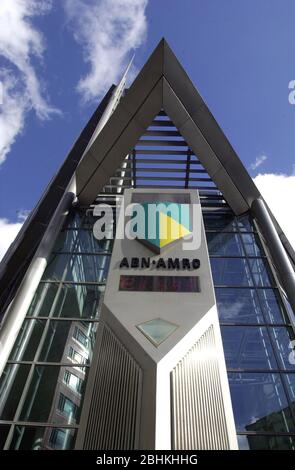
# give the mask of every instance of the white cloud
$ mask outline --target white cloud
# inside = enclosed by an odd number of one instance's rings
[[[264,163],[265,160],[267,160],[267,156],[263,154],[259,156],[258,156],[255,161],[256,162],[254,162],[250,165],[250,169],[255,170]]]
[[[42,35],[32,24],[33,17],[47,13],[52,5],[51,0],[1,0],[0,13],[0,55],[7,61],[7,66],[1,68],[0,72],[2,84],[2,104],[0,104],[0,163],[4,161],[11,147],[19,133],[23,131],[26,114],[32,108],[39,119],[48,119],[53,112],[57,114],[58,110],[50,106],[44,96],[43,86],[32,63],[33,58],[42,62],[43,55],[45,47]]]
[[[5,219],[1,218],[3,219],[0,219],[0,260],[1,260],[9,247],[17,235],[22,226],[22,223],[18,222],[16,223],[12,223],[8,221],[10,220]]]
[[[292,246],[295,248],[295,220],[293,207],[292,205],[295,200],[295,175],[290,176],[282,174],[259,174],[253,179],[258,188],[277,220]]]
[[[149,0],[100,0],[64,0],[65,13],[68,17],[76,42],[81,45],[86,63],[90,65],[90,72],[80,80],[77,87],[84,100],[88,101],[96,98],[107,90],[111,83],[117,83],[123,69],[127,64],[130,52],[142,44],[145,38],[146,30],[146,23],[145,9]]]

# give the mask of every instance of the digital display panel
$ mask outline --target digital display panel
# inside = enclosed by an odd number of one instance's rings
[[[199,278],[190,276],[161,276],[121,275],[120,278],[119,291],[129,291],[136,292],[134,291],[149,292],[185,292],[187,293],[200,292]]]

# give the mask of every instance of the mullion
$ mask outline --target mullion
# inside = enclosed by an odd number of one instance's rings
[[[270,326],[267,324],[266,329],[267,333],[278,369],[280,378],[285,395],[293,422],[295,425],[295,411],[292,407],[292,403],[289,397],[288,389],[284,380],[281,372],[279,355],[270,332]],[[246,262],[248,266],[254,289],[256,291],[256,285],[251,267],[247,256],[246,258]],[[257,292],[256,294],[258,301],[264,320],[266,320],[265,314],[262,305],[260,297]],[[241,240],[244,252],[246,252],[243,238],[241,235],[242,231],[241,231],[239,226],[237,223],[239,235]],[[271,269],[267,260],[268,265],[267,268]],[[260,237],[258,235],[260,243],[261,243]],[[271,275],[273,274],[271,271]]]

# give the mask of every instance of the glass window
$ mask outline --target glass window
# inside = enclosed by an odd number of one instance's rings
[[[295,450],[295,436],[261,435],[238,435],[238,442],[240,450]]]
[[[254,280],[256,286],[267,287],[273,286],[275,285],[273,277],[267,265],[267,261],[265,259],[259,258],[249,258],[248,260],[250,267]]]
[[[74,330],[74,334],[73,337],[81,344],[86,347],[87,347],[88,341],[88,339],[86,335],[81,330],[81,329],[76,326],[75,326]]]
[[[73,434],[75,434],[75,431],[70,429],[59,429],[55,428],[51,430],[49,442],[51,447],[54,449],[59,450],[66,450],[72,448],[73,448]]]
[[[0,420],[13,420],[19,402],[23,392],[30,369],[31,365],[10,364],[5,367],[4,371],[1,376],[0,381]]]
[[[287,389],[290,402],[291,402],[295,413],[295,374],[288,373],[290,374],[283,374],[283,380],[285,381],[285,385]]]
[[[9,360],[18,361],[30,361],[34,360],[35,355],[40,342],[41,337],[46,323],[44,320],[25,320],[22,326],[9,358]]]
[[[22,421],[42,422],[61,425],[70,424],[79,420],[79,415],[82,404],[82,394],[71,391],[63,381],[65,370],[71,371],[70,367],[46,366],[35,366],[34,372],[28,392],[21,413],[20,417]],[[61,394],[70,401],[66,401],[62,409],[60,399]],[[73,415],[69,412],[70,403],[75,404]],[[85,384],[88,376],[80,371],[78,372],[83,378]],[[64,412],[64,417],[60,412]]]
[[[220,322],[225,323],[240,323],[244,324],[253,323],[263,323],[264,319],[262,314],[257,295],[254,289],[242,288],[241,289],[237,288],[233,289],[227,288],[216,288],[215,291],[219,316]]]
[[[211,256],[243,256],[244,254],[242,246],[241,239],[238,233],[224,233],[208,232],[206,236],[207,236],[208,249]]]
[[[75,282],[105,282],[109,267],[110,257],[109,255],[80,255],[76,254],[71,255],[59,254],[54,254],[49,261],[48,265],[43,275],[43,280],[61,280]]]
[[[73,252],[90,253],[111,252],[113,243],[113,240],[97,240],[94,236],[92,230],[76,230],[72,229],[62,231],[59,236],[53,250],[55,252]]]
[[[250,431],[276,433],[279,432],[294,432],[295,428],[291,416],[286,397],[283,388],[281,380],[278,374],[262,373],[229,373],[229,382],[236,426],[239,431]]]
[[[247,233],[242,233],[241,235],[243,242],[245,251],[247,256],[255,256],[259,257],[264,255],[264,252],[257,234]]]
[[[69,354],[68,357],[73,360],[74,363],[81,364],[87,364],[88,360],[89,359],[85,356],[81,354],[72,347],[70,346],[69,350]],[[85,368],[82,369],[85,370]]]
[[[222,326],[221,330],[222,334],[223,343],[226,362],[228,368],[243,369],[269,369],[277,367],[275,359],[271,345],[266,327],[238,327]]]
[[[244,216],[237,217],[237,224],[239,228],[240,231],[244,232],[248,232],[255,231],[255,229],[254,224],[251,218],[247,215],[242,215]]]
[[[75,421],[78,413],[78,408],[76,404],[70,399],[63,394],[61,393],[59,397],[58,404],[58,410],[65,414],[68,418],[70,422]]]
[[[8,434],[10,429],[10,425],[0,425],[0,449],[3,449],[5,445]]]
[[[44,343],[40,355],[39,360],[43,362],[62,362],[67,360],[69,346],[74,345],[76,350],[88,358],[88,364],[92,356],[92,355],[97,327],[97,323],[87,322],[84,324],[81,322],[55,321],[51,321],[48,326],[48,328]],[[77,325],[88,337],[87,346],[78,345],[73,339],[74,329]]]
[[[295,337],[293,329],[290,327],[273,327],[275,328],[270,328],[270,332],[271,336],[276,348],[280,363],[281,368],[286,369],[291,369],[295,370]]]
[[[217,214],[207,213],[203,212],[203,217],[205,228],[205,230],[228,231],[235,231],[237,230],[237,226],[236,224],[234,215],[228,214]]]
[[[64,382],[71,388],[79,393],[81,393],[83,382],[83,380],[72,373],[68,370],[66,370],[64,374]]]
[[[37,289],[31,304],[28,310],[27,316],[49,316],[52,308],[54,307],[59,286],[59,283],[40,283]]]
[[[279,294],[276,290],[270,289],[259,289],[257,290],[260,302],[266,321],[270,323],[284,323],[286,318],[286,314],[281,300]]]
[[[11,450],[49,450],[56,449],[69,450],[74,448],[76,433],[76,429],[68,429],[44,427],[15,426],[15,428],[12,441],[9,448]]]
[[[217,286],[251,286],[253,285],[252,281],[246,260],[239,258],[211,258],[210,260],[214,284]]]
[[[52,283],[40,283],[31,306],[28,312],[28,316],[50,316],[64,318],[69,318],[98,319],[105,286],[101,286],[88,284],[60,284],[58,289],[58,284]]]

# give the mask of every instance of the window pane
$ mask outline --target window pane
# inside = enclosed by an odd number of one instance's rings
[[[295,414],[295,374],[283,374],[283,379],[285,383],[285,387],[286,386],[289,399],[291,401],[291,405]]]
[[[277,436],[273,435],[269,436],[257,435],[239,435],[238,438],[239,449],[242,450],[295,450],[295,436]]]
[[[78,423],[80,416],[80,412],[82,405],[83,395],[71,389],[64,383],[63,379],[66,369],[70,372],[74,369],[69,367],[41,366],[36,366],[26,399],[21,412],[21,420],[25,421],[42,422],[46,422],[59,425],[59,426]],[[87,376],[80,368],[76,367],[74,372],[80,375],[80,378],[83,382],[83,388],[86,384]],[[62,395],[64,398],[64,409],[60,405]],[[73,413],[69,412],[69,403],[71,403]]]
[[[54,305],[55,300],[59,285],[58,283],[40,283],[37,289],[27,314],[29,316],[46,316],[50,315],[51,309]]]
[[[42,280],[61,280],[75,282],[105,282],[109,267],[110,257],[109,255],[71,255],[53,254],[45,271]]]
[[[50,427],[32,427],[16,426],[11,444],[9,448],[11,450],[70,450],[74,448],[76,433],[76,429],[48,428]]]
[[[25,320],[22,325],[21,329],[9,358],[9,360],[20,361],[30,361],[34,360],[35,355],[40,342],[41,337],[43,333],[46,321],[42,320]]]
[[[294,356],[295,346],[295,337],[293,329],[290,326],[289,328],[285,327],[275,327],[270,329],[271,336],[275,344],[276,349],[279,357],[280,362],[280,366],[284,369],[290,369],[295,370]]]
[[[205,228],[205,230],[229,231],[235,231],[238,229],[237,228],[234,215],[219,214],[221,215],[215,214],[203,213],[203,217]]]
[[[236,258],[211,258],[210,260],[214,284],[218,286],[252,286],[253,284],[250,275],[249,269],[245,259]]]
[[[92,230],[73,230],[66,230],[61,232],[54,247],[53,251],[78,252],[84,253],[87,252],[93,253],[108,252],[112,252],[112,248],[113,240],[97,240],[94,236]]]
[[[275,290],[271,289],[258,289],[258,294],[260,301],[261,306],[267,322],[274,323],[285,323],[286,314],[279,295]]]
[[[60,284],[59,289],[57,288],[58,284],[46,283],[40,283],[33,302],[29,310],[28,315],[33,316],[49,316],[65,318],[74,317],[88,319],[98,318],[100,313],[100,308],[102,301],[105,287],[104,286],[81,284]]]
[[[256,286],[267,287],[274,286],[275,284],[272,274],[271,274],[268,266],[267,265],[267,261],[261,258],[254,259],[249,258],[249,263],[250,267],[254,280]]]
[[[4,371],[1,376],[0,381],[0,420],[13,420],[16,410],[24,388],[30,369],[29,365],[10,364],[5,367]]]
[[[220,322],[229,323],[263,323],[264,321],[263,317],[255,290],[246,288],[239,289],[239,288],[234,289],[226,288],[216,288],[215,291]]]
[[[280,432],[294,432],[295,428],[291,416],[287,401],[280,378],[278,374],[260,373],[230,373],[229,378],[230,388],[235,420],[237,429],[241,431],[250,431],[275,433]]]
[[[72,345],[86,360],[85,363],[89,364],[91,360],[95,340],[95,336],[98,324],[89,322],[80,322],[72,321],[74,322],[62,321],[51,321],[47,332],[42,350],[40,354],[39,361],[46,362],[67,362],[69,355],[69,349]],[[75,340],[74,335],[75,326],[78,326],[81,331],[85,334],[88,340],[86,346],[84,346]]]
[[[10,429],[10,425],[0,425],[0,449],[3,449],[5,445],[6,439],[8,435]]]
[[[254,223],[248,215],[244,215],[236,218],[237,222],[240,231],[247,232],[255,231]]]
[[[248,233],[245,233],[241,234],[244,245],[244,247],[245,251],[248,256],[263,256],[264,252],[257,234]]]
[[[208,250],[210,255],[219,256],[243,256],[244,254],[242,247],[241,240],[239,234],[235,233],[224,233],[208,232],[207,235]]]
[[[273,352],[266,327],[235,327],[223,326],[221,329],[225,356],[227,367],[238,369],[269,369],[277,367]]]

